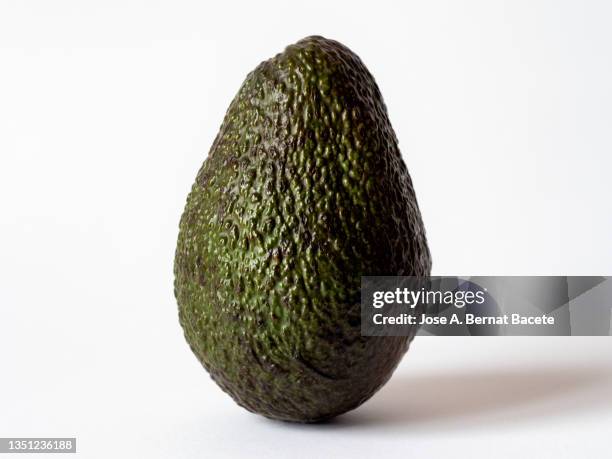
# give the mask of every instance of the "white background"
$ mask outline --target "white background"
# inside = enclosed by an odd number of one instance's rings
[[[612,5],[604,1],[331,2],[125,1],[1,1],[0,14],[0,436],[76,436],[81,458],[352,457],[602,457],[609,454],[612,425],[612,340],[608,338],[418,338],[391,382],[366,405],[328,425],[308,426],[271,422],[240,409],[212,383],[190,352],[180,331],[172,288],[172,265],[179,218],[188,192],[230,102],[249,70],[302,37],[317,33],[343,42],[361,56],[379,83],[416,188],[434,260],[435,275],[612,275],[612,159]]]

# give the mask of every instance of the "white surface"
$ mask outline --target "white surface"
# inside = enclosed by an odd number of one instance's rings
[[[29,2],[4,0],[0,5],[0,346],[0,436],[77,436],[80,457],[411,457],[412,452],[424,457],[600,457],[609,452],[612,341],[608,338],[466,339],[419,338],[391,382],[364,407],[329,425],[297,426],[270,422],[244,412],[217,389],[190,353],[180,333],[172,290],[172,262],[178,222],[187,193],[232,99],[248,70],[304,35],[321,34],[344,42],[360,55],[379,83],[415,184],[433,254],[435,274],[612,274],[611,151],[612,96],[611,5],[605,2],[424,2],[393,5],[389,2],[250,2],[243,5],[226,2]]]
[[[141,332],[134,345],[126,345],[135,334],[110,332],[108,348],[102,343],[96,357],[82,349],[61,349],[57,343],[38,354],[41,359],[55,359],[59,350],[63,359],[74,361],[74,368],[54,378],[57,368],[34,380],[43,371],[22,369],[19,376],[27,378],[17,386],[9,379],[9,388],[3,388],[3,415],[0,421],[2,435],[77,435],[80,456],[90,458],[126,457],[167,458],[235,457],[239,458],[398,457],[509,458],[524,457],[552,458],[605,457],[609,447],[609,434],[612,423],[612,349],[609,338],[451,338],[419,337],[391,381],[367,404],[327,425],[297,425],[270,421],[242,410],[222,393],[188,353],[183,342],[171,332],[158,334],[149,329]]]

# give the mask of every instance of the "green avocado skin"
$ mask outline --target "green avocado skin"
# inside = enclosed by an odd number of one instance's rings
[[[377,84],[358,56],[336,41],[315,36],[303,39],[257,67],[247,77],[230,106],[208,156],[197,175],[181,219],[174,266],[175,294],[179,307],[179,319],[191,349],[216,383],[242,407],[270,418],[301,422],[323,421],[352,409],[369,399],[390,377],[417,331],[406,337],[364,337],[360,329],[360,284],[362,275],[430,275],[431,259],[414,190]]]

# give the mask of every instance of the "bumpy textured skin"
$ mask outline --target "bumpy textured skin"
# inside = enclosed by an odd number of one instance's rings
[[[360,276],[365,275],[429,275],[431,263],[424,230],[409,174],[403,161],[378,86],[359,58],[342,44],[320,37],[308,37],[289,47],[283,53],[263,63],[250,73],[227,111],[223,124],[189,194],[181,222],[175,261],[175,289],[181,325],[192,350],[219,386],[242,406],[270,418],[304,422],[321,421],[353,409],[373,395],[389,378],[414,337],[363,337],[360,333]]]

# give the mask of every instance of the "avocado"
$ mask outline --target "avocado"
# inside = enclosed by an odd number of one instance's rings
[[[228,109],[219,132],[189,194],[180,223],[174,266],[175,294],[179,308],[179,319],[189,346],[215,382],[242,407],[270,418],[301,422],[323,421],[355,408],[373,395],[391,376],[417,330],[409,337],[361,337],[360,322],[360,276],[389,275],[428,276],[432,265],[414,189],[377,84],[358,56],[338,42],[314,35],[298,42],[250,72]]]

